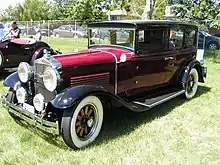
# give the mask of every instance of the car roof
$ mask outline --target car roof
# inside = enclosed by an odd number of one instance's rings
[[[158,26],[162,25],[164,26],[175,25],[179,25],[190,26],[199,27],[196,24],[192,23],[184,22],[180,21],[168,20],[116,20],[112,21],[108,21],[92,23],[87,26],[91,28],[94,27],[116,27],[135,28],[139,28],[143,27],[147,25],[154,25]]]

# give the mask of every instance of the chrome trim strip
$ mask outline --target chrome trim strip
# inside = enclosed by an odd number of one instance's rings
[[[54,122],[47,121],[27,111],[22,109],[19,107],[9,102],[6,103],[8,107],[8,111],[16,116],[17,116],[25,121],[30,124],[35,126],[35,127],[39,128],[39,129],[52,134],[59,135],[59,126],[58,121]]]
[[[137,102],[135,101],[134,103],[144,106],[148,107],[149,108],[153,108],[153,107],[158,105],[162,103],[172,99],[184,93],[185,91],[186,90],[182,90],[164,99],[149,105],[141,102]]]

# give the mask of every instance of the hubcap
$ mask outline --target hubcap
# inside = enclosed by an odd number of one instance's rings
[[[194,77],[191,75],[189,75],[189,77],[186,88],[187,92],[189,93],[193,91],[194,84],[196,83]]]
[[[215,44],[210,44],[209,47],[210,50],[216,50],[217,49],[217,45]]]
[[[93,135],[94,132],[97,126],[97,122],[98,116],[96,105],[95,107],[93,104],[86,104],[79,112],[76,121],[75,128],[77,136],[82,140],[86,140]]]

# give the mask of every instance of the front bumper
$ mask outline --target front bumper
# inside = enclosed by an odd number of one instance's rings
[[[6,101],[4,103],[5,107],[7,107],[9,112],[10,113],[22,119],[28,123],[35,126],[37,128],[41,130],[52,134],[59,135],[59,126],[58,121],[54,122],[51,122],[43,119],[38,116],[35,115],[29,112],[14,104]]]

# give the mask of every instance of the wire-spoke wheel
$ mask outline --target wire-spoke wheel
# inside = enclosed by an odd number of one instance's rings
[[[190,71],[190,72],[187,79],[186,86],[185,91],[186,89],[185,93],[185,97],[188,99],[190,99],[195,96],[196,93],[198,88],[198,79],[199,79],[197,70],[194,68],[193,67]]]
[[[63,138],[66,144],[70,147],[74,149],[80,148],[84,147],[95,140],[99,133],[101,129],[103,120],[103,107],[101,102],[99,98],[95,96],[87,96],[76,106],[75,110],[73,109],[69,109],[64,111],[64,115],[63,116],[61,125]]]

